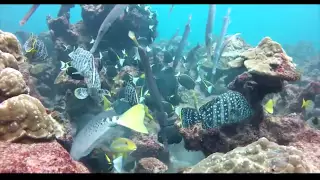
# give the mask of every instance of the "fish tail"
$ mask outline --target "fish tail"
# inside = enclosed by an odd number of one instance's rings
[[[201,122],[201,119],[200,115],[196,109],[187,107],[188,108],[183,108],[181,109],[181,113],[182,127],[187,128],[192,126],[196,124],[197,123]]]
[[[304,108],[306,106],[306,102],[304,98],[303,99],[301,108]]]
[[[198,99],[197,99],[195,91],[193,89],[192,94],[192,96],[194,101],[194,105],[195,109],[198,109]]]

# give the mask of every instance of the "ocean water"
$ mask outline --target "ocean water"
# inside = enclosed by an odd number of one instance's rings
[[[276,41],[282,44],[295,44],[300,41],[312,42],[318,48],[320,48],[320,5],[287,4],[283,5],[274,5],[270,4],[266,5],[248,4],[242,5],[224,4],[222,5],[217,5],[216,18],[214,25],[214,34],[219,34],[221,30],[224,17],[228,8],[232,8],[231,15],[231,23],[228,29],[228,34],[241,33],[242,37],[251,45],[256,45],[264,36],[269,36]],[[157,30],[159,34],[157,40],[170,38],[177,28],[181,29],[180,34],[182,34],[189,15],[192,14],[191,28],[191,32],[188,39],[191,44],[204,43],[204,34],[207,16],[208,5],[191,4],[175,5],[169,17],[169,10],[172,5],[158,5],[154,4],[150,7],[158,12],[158,20],[159,22]],[[18,30],[28,31],[38,33],[48,30],[46,23],[46,16],[49,15],[56,17],[60,5],[41,5],[25,26],[20,27],[19,22],[32,5],[8,5],[0,5],[0,29],[7,31],[14,32]],[[81,9],[79,5],[71,9],[71,22],[74,23],[81,20]]]

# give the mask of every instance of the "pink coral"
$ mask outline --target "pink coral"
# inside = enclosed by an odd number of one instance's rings
[[[59,144],[55,141],[47,143],[26,144],[10,143],[0,142],[0,154],[1,152],[0,161],[0,173],[89,173],[88,169],[78,162],[72,160],[72,159],[66,150]]]
[[[160,157],[162,154],[164,149],[163,145],[157,142],[157,137],[154,135],[139,135],[137,134],[133,136],[132,140],[136,143],[137,147],[137,150],[132,153],[132,157],[133,156],[138,159],[140,159],[146,157],[153,157],[160,158]]]
[[[148,158],[143,158],[140,160],[139,161],[135,169],[135,173],[163,173],[167,171],[168,169],[168,168],[164,163],[157,159],[152,157]]]

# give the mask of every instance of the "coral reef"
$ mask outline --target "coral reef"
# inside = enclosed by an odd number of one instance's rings
[[[92,5],[85,4],[81,5],[82,13],[81,13],[83,21],[78,22],[75,24],[70,24],[70,13],[65,13],[61,16],[55,19],[48,16],[47,19],[47,23],[50,30],[53,41],[58,54],[58,59],[64,60],[69,58],[67,55],[70,51],[66,51],[64,46],[68,46],[72,51],[72,47],[79,46],[89,49],[91,38],[89,37],[96,37],[99,27],[105,18],[114,6],[110,4],[98,4]],[[128,37],[128,31],[130,30],[135,32],[136,36],[151,38],[149,44],[156,38],[156,31],[149,31],[149,26],[153,25],[155,30],[157,25],[156,15],[149,19],[149,13],[142,7],[135,5],[129,5],[129,11],[125,13],[124,17],[115,21],[110,28],[107,34],[105,34],[98,48],[101,47],[110,47],[118,51],[118,52],[124,49],[130,50],[134,46],[132,42]]]
[[[189,150],[201,150],[207,155],[217,152],[221,152],[226,153],[239,146],[245,146],[257,140],[262,137],[266,137],[267,139],[280,145],[293,146],[302,151],[310,165],[312,165],[312,172],[320,172],[319,160],[320,162],[318,150],[320,146],[317,142],[320,136],[320,132],[318,130],[312,129],[305,124],[304,120],[302,120],[300,115],[290,114],[286,116],[270,116],[262,121],[258,129],[248,124],[243,127],[239,127],[236,132],[230,134],[230,130],[222,130],[224,129],[207,131],[201,129],[201,126],[195,126],[190,129],[179,129],[184,138],[185,142],[185,148]]]
[[[26,58],[22,54],[20,45],[16,37],[13,34],[0,31],[0,36],[0,82],[1,95],[0,112],[0,151],[2,154],[0,172],[9,173],[39,173],[37,172],[47,173],[88,172],[87,169],[77,162],[72,161],[68,154],[57,142],[51,140],[56,139],[62,142],[70,141],[70,134],[67,130],[67,123],[60,124],[61,118],[57,122],[58,116],[55,112],[51,112],[46,109],[39,100],[44,100],[39,93],[35,84],[37,79],[31,76],[29,71],[30,67],[30,63],[22,61]],[[37,67],[41,70],[30,71],[42,73],[45,69]],[[52,141],[48,143],[42,143],[42,142]]]
[[[295,99],[295,101],[290,104],[289,109],[293,112],[301,112],[302,110],[302,103],[303,99],[308,100],[315,100],[316,96],[320,94],[320,82],[311,82],[301,91]]]
[[[22,48],[18,40],[14,34],[7,32],[1,31],[0,29],[0,49],[2,52],[9,53],[14,56],[15,59],[19,62],[21,62],[25,60],[25,56],[24,58],[22,51]]]
[[[62,148],[60,144],[55,141],[46,143],[24,144],[0,142],[0,151],[1,155],[0,159],[1,163],[0,168],[0,173],[89,173],[88,169],[78,162],[72,160],[69,154]]]
[[[163,173],[167,171],[168,169],[168,167],[163,163],[159,160],[155,158],[151,157],[149,158],[144,158],[140,159],[134,171],[136,173]]]
[[[295,69],[295,65],[292,61],[292,58],[287,55],[282,48],[280,44],[274,41],[270,37],[265,37],[255,48],[251,48],[241,54],[241,59],[237,59],[233,61],[229,62],[230,66],[235,67],[240,67],[244,65],[248,70],[252,74],[257,74],[265,76],[278,77],[284,80],[291,81],[295,81],[300,79],[300,75]]]
[[[209,156],[205,159],[200,162],[189,170],[185,171],[185,173],[304,173],[311,172],[308,162],[304,158],[303,153],[299,150],[293,147],[288,146],[281,146],[273,142],[268,141],[266,138],[260,138],[259,140],[248,145],[244,147],[239,147],[225,154],[219,153],[215,153]]]
[[[150,135],[134,134],[132,137],[132,139],[135,143],[137,147],[137,151],[136,149],[132,154],[132,156],[136,158],[138,160],[144,158],[150,157],[154,157],[161,160],[164,150],[164,148],[162,144],[160,144],[157,140],[157,136],[155,135]]]
[[[54,136],[58,137],[62,136],[64,132],[63,127],[56,122],[52,117],[48,115],[45,109],[39,100],[28,95],[22,94],[17,96],[16,96],[2,102],[0,108],[1,135],[0,138],[3,141],[12,142],[16,142],[25,138],[38,139],[49,139]]]
[[[0,71],[7,67],[13,68],[14,69],[18,69],[18,65],[17,61],[14,56],[9,53],[2,52],[0,49]]]
[[[0,72],[0,99],[2,100],[22,94],[24,94],[28,93],[28,88],[23,78],[23,76],[18,70],[11,68],[6,68],[1,71]]]

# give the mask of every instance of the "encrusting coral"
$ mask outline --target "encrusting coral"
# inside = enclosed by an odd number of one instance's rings
[[[63,128],[51,117],[46,113],[46,110],[38,99],[37,99],[25,94],[23,94],[10,98],[0,104],[0,140],[10,142],[16,142],[25,138],[36,139],[46,139],[50,138],[54,136],[58,136],[63,134]]]
[[[28,88],[23,78],[23,76],[18,70],[11,68],[6,68],[1,71],[0,72],[0,99],[2,100],[6,100],[4,99],[8,98],[22,94],[28,93]]]
[[[280,44],[274,41],[269,37],[265,37],[259,44],[257,47],[249,49],[241,54],[242,59],[237,58],[237,59],[228,63],[232,67],[242,67],[243,65],[247,68],[249,73],[262,75],[265,76],[278,77],[284,80],[291,81],[295,81],[300,79],[300,75],[295,69],[295,65],[292,60],[292,58],[287,55],[283,49]]]
[[[239,147],[225,154],[221,153],[215,153],[209,156],[190,169],[183,173],[250,173],[248,172],[255,173],[306,173],[311,171],[309,167],[304,159],[301,151],[293,147],[289,146],[281,146],[275,143],[269,141],[265,138],[261,138],[255,142],[244,147]]]

